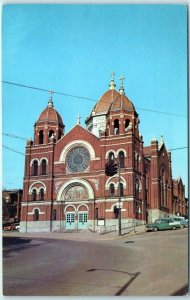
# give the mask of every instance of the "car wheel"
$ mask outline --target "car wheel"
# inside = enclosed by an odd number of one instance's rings
[[[174,230],[177,228],[174,226],[171,228]]]
[[[159,229],[155,227],[153,230],[153,231],[157,231]]]

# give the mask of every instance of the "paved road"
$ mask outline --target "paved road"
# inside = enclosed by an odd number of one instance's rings
[[[182,295],[187,292],[188,276],[188,229],[150,233],[113,240],[88,242],[84,241],[62,240],[22,237],[5,237],[3,243],[4,257],[3,261],[4,283],[4,295],[20,295],[41,296],[45,295],[76,296],[94,296],[119,295],[123,296],[130,295],[136,296],[171,295]]]

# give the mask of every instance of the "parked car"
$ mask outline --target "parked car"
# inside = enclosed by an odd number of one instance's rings
[[[180,222],[178,221],[176,221],[172,218],[165,218],[161,219],[158,219],[154,221],[154,223],[147,224],[146,226],[146,230],[149,231],[166,230],[180,228]]]
[[[18,230],[20,229],[20,224],[18,223],[12,223],[14,224],[10,224],[3,227],[4,232],[5,231],[9,231]]]
[[[20,223],[14,223],[13,226],[14,226],[14,230],[19,230],[20,228]]]
[[[8,224],[10,225],[5,225],[3,228],[4,231],[9,231],[14,230],[14,228],[13,224]]]
[[[183,217],[173,217],[174,220],[180,223],[180,228],[183,228],[188,227],[188,220],[184,220],[186,219]]]

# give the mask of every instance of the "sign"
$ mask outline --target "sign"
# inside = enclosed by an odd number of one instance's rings
[[[98,224],[96,225],[101,226],[105,226],[105,219],[98,219],[97,222]]]

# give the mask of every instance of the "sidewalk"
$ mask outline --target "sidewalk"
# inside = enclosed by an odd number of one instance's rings
[[[69,232],[58,232],[30,233],[22,233],[15,231],[3,232],[3,236],[6,237],[19,237],[40,238],[57,239],[66,240],[87,241],[115,240],[130,237],[136,235],[142,234],[146,232],[144,224],[139,226],[135,227],[135,231],[134,228],[128,228],[126,232],[124,229],[121,236],[118,235],[118,231],[115,231],[107,233],[102,234],[94,232],[89,231]]]

